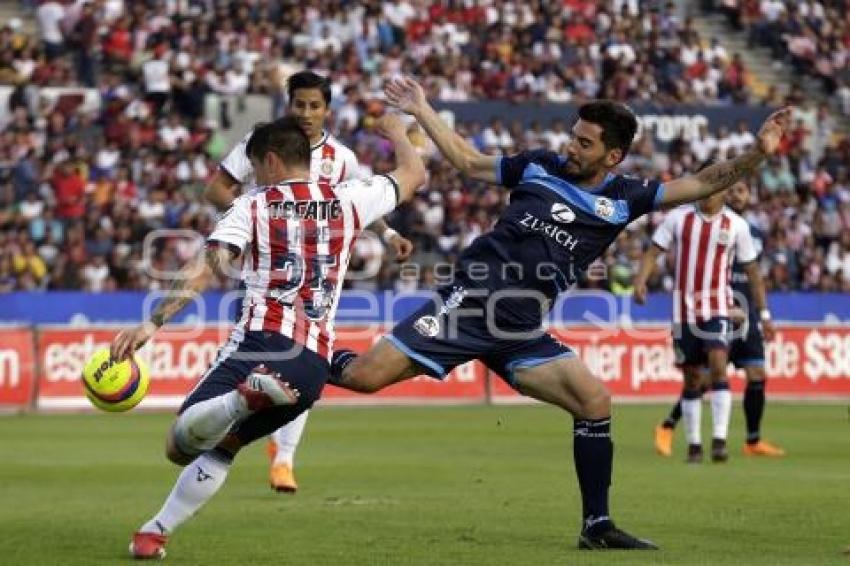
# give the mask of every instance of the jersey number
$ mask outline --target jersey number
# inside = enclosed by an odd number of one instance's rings
[[[332,255],[315,255],[310,259],[311,269],[311,276],[309,281],[305,281],[307,262],[303,256],[291,252],[275,258],[270,285],[269,296],[283,305],[292,306],[301,288],[307,283],[311,295],[304,300],[304,312],[309,319],[317,321],[324,318],[333,300],[335,286],[328,278],[328,273],[337,263],[336,257]]]

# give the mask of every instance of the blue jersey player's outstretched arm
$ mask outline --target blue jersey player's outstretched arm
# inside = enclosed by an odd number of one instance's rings
[[[462,173],[470,177],[487,182],[501,183],[499,168],[500,157],[482,154],[449,127],[428,103],[422,88],[415,80],[403,78],[389,83],[385,90],[390,104],[415,117],[446,158]],[[665,183],[664,193],[660,203],[664,207],[671,207],[687,202],[699,200],[727,187],[736,181],[750,174],[770,155],[776,152],[790,116],[791,108],[784,108],[770,115],[758,133],[756,146],[738,157],[706,168],[698,173]],[[573,129],[573,139],[564,157],[568,165],[575,160],[575,167],[582,166],[582,149],[591,149],[592,141]],[[616,162],[604,165],[615,166]]]
[[[736,158],[724,161],[705,168],[697,173],[665,183],[665,193],[661,203],[663,207],[671,207],[684,203],[700,200],[728,187],[753,173],[764,160],[778,150],[781,138],[790,118],[791,108],[783,108],[770,115],[764,123],[758,133],[756,145]]]
[[[422,87],[415,80],[404,78],[386,84],[385,92],[389,103],[400,110],[414,116],[445,157],[464,175],[487,182],[498,183],[497,165],[500,157],[482,154],[454,131],[435,111],[427,101]]]

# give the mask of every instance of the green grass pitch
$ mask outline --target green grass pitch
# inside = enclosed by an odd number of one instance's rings
[[[571,458],[571,419],[551,407],[319,408],[313,412],[297,461],[301,491],[295,496],[273,494],[266,484],[267,463],[260,443],[242,452],[223,490],[170,540],[167,561],[174,564],[401,565],[718,564],[850,564],[843,550],[850,545],[850,416],[847,405],[772,404],[767,407],[766,436],[788,448],[789,456],[780,460],[748,459],[739,454],[744,429],[739,405],[734,409],[730,443],[732,457],[727,465],[686,466],[683,462],[684,440],[678,431],[675,457],[663,460],[652,452],[651,430],[667,409],[660,406],[617,406],[614,425],[616,454],[611,504],[614,517],[626,530],[655,540],[663,549],[656,553],[588,553],[575,550],[581,506]],[[0,418],[0,564],[126,564],[129,534],[159,508],[178,471],[164,460],[162,446],[171,415],[132,413],[121,415],[31,415]]]

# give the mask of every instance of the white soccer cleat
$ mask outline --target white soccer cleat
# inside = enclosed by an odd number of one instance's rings
[[[252,373],[248,375],[245,381],[238,386],[238,390],[245,400],[249,410],[254,411],[276,406],[293,405],[298,401],[299,393],[297,389],[291,387],[288,382],[284,382],[279,373],[271,373],[263,366],[258,366]]]

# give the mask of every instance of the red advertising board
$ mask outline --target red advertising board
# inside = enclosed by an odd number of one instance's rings
[[[632,328],[609,328],[587,327],[553,329],[552,334],[574,349],[595,375],[602,379],[616,399],[647,399],[679,395],[681,388],[681,372],[676,368],[671,336],[668,328],[661,326],[648,327],[641,326]],[[780,326],[776,339],[766,344],[765,368],[769,381],[770,398],[822,398],[850,396],[850,326]],[[512,401],[520,396],[496,377],[491,390],[496,401]],[[744,373],[730,370],[732,390],[740,393],[745,385]]]
[[[552,331],[556,336],[574,349],[618,399],[648,399],[677,396],[681,385],[681,374],[675,367],[670,332],[662,326],[632,328],[601,328],[579,327]],[[850,326],[785,326],[780,328],[777,338],[767,346],[766,366],[771,397],[817,398],[850,397]],[[203,327],[198,329],[162,331],[140,353],[151,369],[151,388],[141,407],[154,408],[175,408],[192,388],[214,358],[229,329],[225,327]],[[44,409],[89,408],[78,380],[85,361],[97,349],[108,345],[117,328],[87,328],[43,327],[38,331],[37,346],[39,365],[37,406]],[[326,387],[322,402],[338,404],[365,403],[477,403],[486,401],[488,372],[483,365],[475,362],[458,368],[442,381],[421,377],[392,386],[375,395],[361,395],[331,386]],[[2,330],[0,353],[0,403],[28,404],[33,377],[32,333],[28,330]],[[337,345],[363,352],[383,334],[384,328],[377,326],[340,327]],[[493,400],[511,402],[521,398],[497,376],[491,376]],[[742,391],[743,373],[735,373],[732,382],[734,391]]]
[[[35,360],[33,334],[29,328],[0,328],[0,407],[11,407],[25,408],[29,406],[32,399],[36,373],[34,365]]]
[[[201,327],[184,330],[165,330],[158,333],[155,338],[140,351],[140,356],[149,366],[151,378],[149,392],[142,406],[149,408],[171,408],[179,406],[180,402],[191,389],[213,360],[227,336],[227,327]],[[88,407],[81,384],[80,377],[86,361],[97,349],[108,347],[119,328],[74,328],[44,327],[39,331],[37,348],[40,362],[40,375],[37,407],[48,409],[75,409]]]
[[[151,382],[149,392],[140,406],[144,408],[176,408],[214,359],[220,346],[227,340],[228,327],[203,327],[202,328],[167,330],[162,331],[140,351],[140,356],[150,368]],[[79,409],[88,407],[80,382],[80,376],[86,360],[98,349],[106,347],[117,332],[118,328],[71,328],[45,327],[39,332],[38,349],[41,366],[39,391],[37,406],[43,409]],[[378,403],[463,402],[468,403],[485,402],[486,368],[475,362],[458,368],[442,382],[422,377],[395,385],[375,395],[364,395],[329,386],[325,390],[323,399],[335,403]],[[337,345],[363,351],[381,336],[380,326],[339,329]]]

